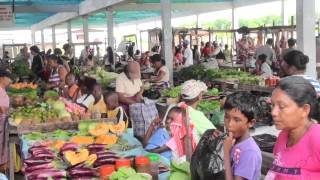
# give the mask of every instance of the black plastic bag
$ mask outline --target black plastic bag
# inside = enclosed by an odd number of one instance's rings
[[[216,138],[213,135],[215,129],[210,129],[205,132],[199,142],[192,156],[191,161],[191,166],[190,164],[192,180],[224,180],[224,164],[223,157],[224,159],[223,146],[223,142],[226,137],[225,134],[220,136]]]

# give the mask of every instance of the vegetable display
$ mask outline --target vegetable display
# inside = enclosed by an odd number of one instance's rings
[[[91,71],[87,73],[88,76],[92,78],[96,79],[96,81],[100,83],[103,88],[108,88],[112,81],[113,81],[117,78],[119,74],[111,72],[108,72],[104,70],[99,66],[97,66]]]
[[[163,96],[165,97],[176,98],[180,96],[181,96],[181,86],[177,86],[175,87],[163,90],[162,93]]]
[[[112,175],[108,178],[111,180],[148,180],[152,177],[151,176],[147,174],[137,173],[136,172],[133,168],[127,167],[122,167],[118,169],[119,170],[111,174]]]
[[[220,108],[220,102],[218,101],[202,100],[201,100],[198,105],[197,108],[197,109],[201,111],[205,114],[207,114],[211,113]]]
[[[180,164],[173,161],[171,163],[171,173],[169,179],[170,180],[191,180],[190,165],[190,163],[186,162]]]

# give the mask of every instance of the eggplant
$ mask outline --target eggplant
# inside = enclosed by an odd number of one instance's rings
[[[75,176],[71,178],[73,179],[71,180],[92,180],[92,179],[97,177],[95,176],[96,177],[86,176],[79,177]]]
[[[83,168],[75,168],[70,170],[69,172],[69,176],[74,177],[83,177],[83,176],[98,177],[99,175],[99,174],[95,169],[89,168],[85,168],[81,167]]]
[[[105,153],[101,154],[97,154],[96,153],[97,157],[98,160],[103,159],[119,159],[119,157],[113,154]]]
[[[54,159],[56,156],[52,153],[41,153],[43,154],[38,154],[31,157],[39,158],[48,159]]]
[[[73,169],[82,168],[86,166],[86,162],[83,162],[76,164],[67,168],[67,169],[65,170],[70,171]]]
[[[25,175],[27,178],[28,179],[36,179],[38,175],[42,173],[47,171],[51,171],[55,169],[51,168],[47,169],[43,168],[44,169],[39,169],[34,171],[25,173]]]
[[[52,163],[45,163],[47,164],[42,164],[33,166],[29,166],[25,168],[25,172],[28,173],[41,169],[49,169],[53,168],[53,167]]]
[[[73,143],[67,143],[65,144],[64,144],[60,151],[62,153],[65,151],[72,150],[70,151],[75,151],[80,147],[79,144]]]
[[[50,149],[48,147],[44,146],[34,146],[30,148],[29,148],[28,152],[31,154],[33,154],[38,151],[50,151]]]
[[[89,149],[105,149],[108,147],[104,144],[91,144],[86,147]]]
[[[101,151],[96,153],[97,155],[102,154],[107,154],[117,156],[117,153],[110,151]]]
[[[27,179],[29,180],[36,179],[36,180],[41,179],[45,179],[43,178],[47,179],[49,177],[58,178],[62,178],[66,177],[67,174],[66,171],[62,170],[52,169],[42,169],[35,171],[31,173],[26,174]]]
[[[48,159],[36,158],[29,158],[25,160],[24,159],[24,163],[28,166],[32,166],[44,164],[52,162],[52,159]]]

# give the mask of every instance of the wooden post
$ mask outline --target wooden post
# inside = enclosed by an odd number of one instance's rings
[[[292,26],[291,33],[291,38],[295,37],[294,36],[294,16],[291,16],[291,28]]]

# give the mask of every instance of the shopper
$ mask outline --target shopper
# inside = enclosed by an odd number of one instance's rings
[[[300,76],[304,78],[310,82],[314,87],[319,97],[320,95],[320,86],[319,82],[311,77],[312,76],[305,75],[306,67],[309,61],[309,57],[305,55],[300,51],[294,50],[291,51],[284,56],[284,60],[282,61],[281,66],[280,66],[284,76]]]
[[[259,55],[263,54],[267,55],[266,61],[269,66],[272,66],[272,63],[276,61],[276,55],[274,49],[272,49],[273,41],[273,39],[269,38],[268,40],[267,38],[266,45],[260,47],[256,49],[256,55],[255,53],[256,57],[255,55],[256,58],[260,56]]]
[[[48,82],[47,89],[56,89],[63,88],[65,84],[65,81],[67,73],[68,73],[64,66],[59,64],[58,61],[58,57],[55,55],[51,55],[49,58],[48,64],[49,64],[51,71],[50,76]]]
[[[198,142],[205,131],[209,129],[216,129],[215,127],[205,115],[203,112],[196,110],[198,104],[202,98],[202,96],[203,92],[207,91],[207,87],[203,82],[194,80],[189,80],[182,84],[182,99],[188,106],[188,107],[187,111],[191,121],[194,125],[195,126],[194,133],[195,131],[196,141]]]
[[[320,133],[320,125],[314,122],[311,117],[318,113],[319,107],[317,100],[317,96],[316,92],[310,83],[302,77],[295,76],[291,76],[281,80],[277,88],[273,91],[271,100],[272,102],[272,115],[276,128],[282,132],[279,135],[273,151],[275,158],[272,165],[265,179],[271,180],[282,179],[319,179],[320,175],[320,145],[319,141]]]
[[[189,42],[188,40],[184,40],[183,43],[184,50],[183,59],[184,63],[184,67],[189,67],[189,66],[193,65],[193,54],[191,48],[189,46]]]
[[[283,60],[283,57],[290,52],[297,49],[295,48],[296,42],[296,40],[292,38],[291,38],[289,39],[288,40],[288,44],[289,48],[283,50],[282,53],[281,58],[282,56],[281,60]]]
[[[30,48],[31,54],[33,55],[33,59],[32,63],[31,68],[32,71],[35,76],[36,80],[37,79],[41,78],[43,69],[43,61],[44,61],[42,57],[40,55],[40,50],[37,46],[33,46],[31,47]]]
[[[88,108],[88,112],[91,116],[91,118],[98,119],[102,118],[100,117],[105,117],[107,112],[107,107],[104,100],[102,93],[102,89],[100,85],[99,84],[95,84],[93,87],[92,96],[93,94],[95,101],[90,104]]]
[[[151,77],[150,81],[156,83],[156,85],[164,85],[165,87],[169,87],[170,80],[169,77],[169,70],[166,66],[165,64],[165,60],[161,58],[160,54],[156,54],[152,56],[151,59],[153,66],[155,69],[155,76]]]
[[[201,53],[201,56],[205,58],[206,59],[207,59],[211,56],[209,56],[211,52],[211,46],[210,42],[207,42]]]
[[[59,48],[55,48],[54,51],[54,56],[55,54],[58,58],[58,62],[59,64],[64,66],[68,73],[69,71],[70,73],[70,67],[67,61],[63,58],[62,57],[62,50]]]
[[[200,64],[200,54],[198,49],[198,45],[194,45],[193,52],[193,64]]]
[[[273,74],[270,66],[266,62],[266,58],[268,57],[264,54],[260,54],[262,55],[259,55],[257,60],[255,64],[256,68],[256,75],[260,76],[265,79],[267,79],[271,77],[272,77]]]
[[[7,163],[8,159],[8,143],[7,145],[8,140],[6,139],[5,138],[6,127],[6,123],[8,119],[9,111],[9,106],[10,100],[8,94],[7,96],[6,88],[10,85],[11,81],[11,75],[9,72],[2,70],[0,72],[0,145],[0,167],[5,165]]]
[[[178,46],[176,47],[175,48],[175,53],[174,62],[175,66],[179,66],[183,64],[183,59],[182,48]]]

